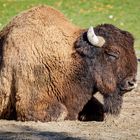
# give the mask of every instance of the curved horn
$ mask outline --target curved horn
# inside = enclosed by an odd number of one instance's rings
[[[105,41],[105,39],[104,38],[100,36],[96,36],[96,35],[92,26],[88,29],[87,35],[88,41],[93,45],[98,47],[102,47],[104,45]]]

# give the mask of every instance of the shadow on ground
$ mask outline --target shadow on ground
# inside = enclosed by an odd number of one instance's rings
[[[75,138],[70,136],[66,133],[62,133],[50,132],[41,132],[37,133],[33,132],[34,133],[26,132],[2,132],[4,133],[0,132],[0,140],[86,140],[82,138]]]
[[[81,138],[76,138],[69,136],[65,133],[48,132],[33,133],[27,132],[26,132],[3,132],[5,133],[0,133],[0,140],[85,140]]]
[[[23,126],[18,129],[21,131],[17,132],[18,131],[14,132],[2,132],[1,130],[0,135],[0,140],[85,140],[85,139],[78,137],[74,137],[67,133],[63,132],[54,132],[44,131],[40,131],[33,129],[30,128],[25,126],[24,128]]]

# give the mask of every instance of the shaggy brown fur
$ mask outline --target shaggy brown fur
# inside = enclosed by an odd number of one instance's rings
[[[0,79],[0,118],[7,119],[13,119],[25,121],[33,120],[34,121],[54,121],[68,119],[77,119],[79,113],[84,107],[89,100],[96,101],[91,99],[93,94],[97,91],[100,91],[104,97],[116,94],[119,95],[123,95],[119,90],[119,86],[124,82],[126,78],[135,78],[136,70],[136,59],[133,47],[133,37],[127,32],[122,31],[110,25],[102,25],[95,28],[96,33],[103,36],[106,40],[106,44],[102,48],[93,47],[84,36],[86,31],[79,28],[70,23],[59,11],[47,6],[39,6],[22,13],[13,19],[0,33]],[[119,59],[116,61],[111,58],[111,55],[108,55],[111,51],[119,53]],[[111,112],[110,106],[111,102],[105,110]],[[98,114],[104,115],[103,111]]]

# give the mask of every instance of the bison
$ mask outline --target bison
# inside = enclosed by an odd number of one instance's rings
[[[24,121],[56,121],[69,119],[70,120],[78,119],[83,121],[90,120],[97,120],[102,121],[104,118],[104,113],[119,115],[122,104],[123,94],[135,88],[136,84],[137,60],[133,46],[134,42],[134,38],[129,32],[121,30],[118,28],[110,24],[104,24],[88,28],[90,29],[82,29],[69,22],[62,13],[48,6],[37,6],[14,17],[9,24],[2,29],[0,33],[0,119],[12,119]],[[102,104],[93,96],[96,92],[100,92],[105,102]]]

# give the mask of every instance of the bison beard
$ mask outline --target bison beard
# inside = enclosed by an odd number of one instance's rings
[[[121,108],[122,106],[123,100],[122,99],[122,95],[118,94],[118,92],[110,94],[107,95],[104,95],[104,112],[107,113],[114,114],[115,115],[119,115],[120,113]]]

